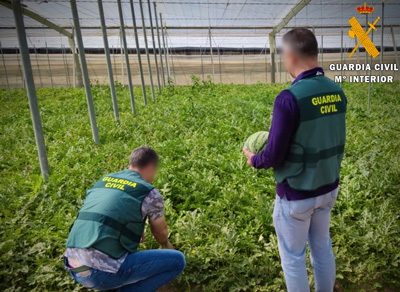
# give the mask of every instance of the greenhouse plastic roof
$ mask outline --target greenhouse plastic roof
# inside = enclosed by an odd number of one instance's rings
[[[208,39],[208,27],[212,27],[213,45],[224,47],[269,47],[268,34],[301,0],[273,0],[269,1],[253,0],[157,0],[157,9],[163,16],[164,23],[167,27],[169,45],[173,47],[188,47],[209,46]],[[357,12],[356,7],[362,6],[365,2],[350,0],[311,0],[296,16],[287,23],[286,27],[315,27],[316,35],[324,35],[324,46],[329,47],[340,47],[340,36],[342,29],[345,34],[345,44],[353,47],[354,40],[349,38],[347,33],[349,25],[348,20],[355,15],[364,26],[366,17]],[[53,0],[54,1],[38,0],[36,1],[22,1],[25,8],[70,31],[73,25],[71,10],[69,1]],[[101,35],[97,0],[77,0],[80,23],[83,28],[84,41],[85,47],[98,48],[103,47]],[[30,18],[25,16],[24,20],[30,45],[40,47],[46,42],[51,47],[68,46],[67,38],[50,29],[46,28],[40,23]],[[111,48],[120,46],[119,31],[119,19],[116,0],[103,0],[103,3]],[[13,47],[17,45],[17,41],[12,10],[0,5],[0,35],[3,47]],[[386,0],[385,5],[385,12],[384,21],[385,25],[395,25],[396,40],[400,32],[400,0]],[[132,37],[130,5],[128,0],[122,0],[123,10],[125,23],[128,27],[128,47],[134,47],[134,41]],[[381,0],[379,1],[367,1],[367,5],[374,6],[374,11],[369,16],[372,20],[381,15]],[[393,46],[389,27],[385,32],[384,40],[386,45]],[[144,15],[146,26],[150,25],[147,5],[147,1],[143,1]],[[141,24],[139,5],[138,1],[134,0],[137,23]],[[375,37],[379,37],[380,29],[375,33]],[[152,38],[148,33],[150,43]],[[288,29],[282,29],[283,33]],[[280,39],[278,35],[278,46]]]

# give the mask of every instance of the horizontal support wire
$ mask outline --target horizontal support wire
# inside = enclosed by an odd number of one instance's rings
[[[171,30],[177,30],[192,29],[197,30],[199,29],[206,30],[210,29],[215,30],[271,30],[275,27],[273,26],[165,26],[166,29]],[[347,25],[326,25],[324,26],[302,26],[302,28],[315,29],[347,29],[350,27]],[[99,26],[81,26],[82,30],[99,30],[102,28]],[[31,29],[49,29],[51,28],[40,26],[28,26],[24,28],[28,30]],[[7,30],[13,30],[16,28],[13,26],[4,26],[0,28],[0,29]],[[400,27],[400,24],[396,24],[392,25],[385,25],[383,26],[389,28],[391,27],[395,28]],[[119,29],[119,26],[107,26],[107,29]],[[297,26],[285,26],[284,29],[291,29],[298,28]],[[73,26],[62,26],[63,29],[71,29],[72,31]],[[128,29],[133,29],[133,26],[126,25],[125,28]],[[142,30],[143,28],[142,26],[138,26],[137,29]],[[146,26],[146,29],[150,29],[150,26]]]
[[[226,1],[226,2],[221,1],[219,2],[215,1],[213,2],[203,1],[199,1],[193,2],[188,0],[184,1],[163,0],[161,4],[185,5],[226,5],[228,2],[230,6],[237,5],[243,5],[245,4],[251,6],[257,5],[268,6],[273,6],[277,5],[284,6],[293,6],[293,3],[284,3],[280,1],[276,2],[272,1],[268,1],[248,2],[249,1],[231,2]],[[338,4],[333,1],[330,3],[309,3],[308,6],[337,6]],[[79,0],[79,3],[97,3],[97,0]],[[103,0],[102,3],[115,3],[115,0]],[[23,2],[27,3],[31,2],[33,3],[37,3],[37,0],[26,0]],[[51,0],[51,2],[56,2],[65,3],[65,0]],[[129,3],[129,0],[122,0],[121,3]],[[400,5],[400,3],[390,3],[389,5]]]

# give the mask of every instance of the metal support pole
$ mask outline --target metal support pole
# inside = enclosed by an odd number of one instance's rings
[[[166,26],[163,28],[165,29],[166,41],[166,55],[168,74],[171,75],[171,71],[169,63],[169,58],[171,50],[170,51],[168,40],[168,34]],[[176,79],[174,62],[173,61],[172,53],[171,56],[172,68],[173,72],[175,81]]]
[[[321,37],[321,66],[324,70],[324,49],[323,38],[323,34]]]
[[[65,58],[65,50],[63,45],[61,46],[62,50],[62,54],[64,69],[64,71],[66,79],[66,84],[68,88],[70,86],[69,81],[69,79],[67,65]]]
[[[28,47],[25,30],[21,8],[20,0],[12,0],[12,8],[14,16],[16,27],[22,61],[24,69],[24,75],[26,83],[27,89],[27,93],[30,107],[31,115],[35,137],[36,143],[38,149],[38,153],[41,171],[44,178],[46,181],[49,174],[49,168],[43,132],[39,108],[36,93],[32,70]]]
[[[161,32],[162,36],[163,46],[163,51],[165,59],[167,75],[167,80],[169,84],[170,74],[169,64],[168,62],[166,46],[165,42],[164,27],[162,18],[162,14],[160,13],[159,12],[160,20]]]
[[[155,97],[153,81],[152,74],[150,58],[149,53],[148,44],[147,39],[145,22],[143,10],[142,0],[139,0],[139,4],[141,16],[143,31],[145,46],[147,61],[149,77],[150,81],[150,85],[153,101],[155,101]]]
[[[162,53],[162,47],[160,37],[159,26],[158,19],[157,15],[156,2],[153,2],[154,8],[154,14],[155,16],[157,33],[158,45],[159,54],[160,62],[161,73],[163,86],[165,87],[165,77],[163,60]]]
[[[115,46],[112,46],[112,50],[113,62],[113,74],[117,75],[116,74],[116,67],[117,69],[116,64],[116,58],[115,60],[116,51],[114,47]]]
[[[49,73],[50,77],[51,85],[52,89],[54,87],[52,73],[50,62],[49,54],[48,51],[47,42],[45,42],[46,51],[48,64]]]
[[[321,38],[321,42],[318,43],[318,63],[320,67],[321,61],[321,49],[322,35]]]
[[[130,95],[132,110],[133,114],[137,113],[136,112],[135,102],[134,97],[132,81],[131,76],[130,64],[129,59],[129,55],[126,38],[124,21],[122,7],[121,0],[117,0],[118,9],[119,13],[122,40],[124,51],[126,66],[128,81]]]
[[[142,92],[144,100],[144,104],[147,105],[147,96],[146,92],[145,85],[143,70],[141,55],[140,50],[138,35],[135,15],[134,8],[133,0],[130,0],[131,13],[132,15],[133,25],[135,41],[139,68],[141,80],[141,84]]]
[[[395,39],[393,27],[391,27],[391,31],[393,46],[395,55],[395,59],[397,67],[398,68],[400,67],[398,55],[396,42]],[[400,85],[400,71],[398,71],[399,83],[399,87]]]
[[[147,1],[148,5],[148,9],[150,22],[150,28],[152,40],[153,49],[153,53],[154,57],[155,65],[157,80],[158,89],[159,95],[161,92],[161,85],[158,67],[157,53],[156,49],[154,31],[152,17],[150,0]]]
[[[122,31],[120,28],[120,45],[121,61],[121,74],[123,88],[125,86],[124,73],[124,57],[123,44]]]
[[[201,66],[201,70],[202,78],[203,82],[205,80],[204,78],[204,74],[203,59],[202,52],[202,48],[200,45],[200,52]]]
[[[37,55],[37,51],[35,46],[33,46],[35,57],[37,67],[39,80],[40,82],[40,87],[43,87],[42,79],[41,76],[39,63]]]
[[[12,99],[9,83],[8,76],[6,68],[6,64],[5,62],[2,46],[0,41],[0,47],[2,59],[3,66],[5,74],[7,87],[10,103],[12,100]]]
[[[73,87],[76,88],[76,69],[75,62],[73,62],[73,69],[72,67],[73,71]]]
[[[219,63],[219,70],[220,82],[222,85],[222,76],[221,61],[221,57],[220,53],[219,44],[217,48]]]
[[[271,83],[275,83],[275,53],[270,52],[271,72]]]
[[[99,138],[94,106],[92,96],[89,77],[88,73],[85,53],[83,43],[79,20],[78,12],[76,2],[76,0],[71,0],[70,2],[74,25],[76,32],[76,38],[78,46],[80,58],[82,72],[87,101],[90,119],[92,131],[93,138],[95,142],[99,144],[100,142]]]
[[[269,38],[270,50],[271,68],[271,83],[275,83],[275,70],[276,72],[275,65],[275,35],[271,35],[270,33]]]
[[[77,68],[75,60],[75,54],[77,55],[76,52],[77,53],[75,49],[75,52],[71,49],[72,56],[73,60],[73,64],[72,68],[73,70],[73,87],[76,88],[76,74]],[[74,28],[73,30],[73,34],[75,34]],[[78,65],[79,63],[79,58],[77,58],[78,60]],[[82,78],[82,76],[79,77]]]
[[[340,60],[341,64],[341,81],[340,86],[342,86],[343,80],[343,31],[341,31],[341,51],[340,49],[341,54],[340,58],[341,62]]]
[[[276,52],[277,62],[276,66],[277,72],[278,83],[281,83],[281,65],[280,67],[281,61],[281,55],[279,51],[278,53],[278,49]]]
[[[265,73],[266,83],[268,83],[268,70],[267,55],[267,46],[265,46]]]
[[[119,123],[119,112],[117,100],[113,75],[111,60],[108,40],[105,20],[103,7],[102,0],[98,0],[98,4],[99,14],[101,25],[104,45],[104,49],[106,58],[108,72],[110,87],[112,98],[113,109],[116,122]]]
[[[73,60],[75,73],[74,82],[74,87],[83,87],[82,70],[81,65],[79,60],[79,56],[77,50],[73,37],[70,38],[68,38],[68,40],[71,51],[73,55]],[[75,32],[74,27],[73,30],[73,35],[74,37]]]
[[[68,61],[66,53],[66,49],[65,46],[63,46],[64,52],[65,61],[66,71],[68,83],[68,86],[71,86],[69,71]]]
[[[16,48],[17,57],[18,65],[19,70],[21,78],[22,86],[23,88],[27,87],[25,85],[25,81],[22,68],[20,62],[20,58],[21,54],[19,48],[18,49]]]
[[[213,58],[213,49],[212,44],[211,29],[209,29],[209,39],[210,45],[209,43],[210,47],[210,54],[212,69],[212,81],[215,82],[215,76],[214,76],[215,74]]]
[[[381,24],[381,41],[380,58],[380,63],[383,64],[384,45],[383,41],[384,37],[384,6],[384,2],[382,2],[382,7]],[[383,73],[382,69],[382,66],[381,64],[380,75],[381,77]]]
[[[14,88],[18,88],[18,82],[20,75],[20,69],[19,56],[17,47],[15,45],[15,54],[17,62],[17,69],[18,69],[15,76],[15,83],[13,87]]]
[[[177,82],[175,65],[174,64],[174,60],[172,50],[173,49],[169,50],[168,43],[168,36],[167,34],[167,54],[168,60],[169,58],[169,54],[171,54],[171,58],[172,70],[175,83],[176,82]],[[184,70],[181,66],[181,74],[183,74],[185,76]],[[170,52],[172,53],[168,53],[168,52]]]
[[[64,48],[64,52],[65,60],[67,75],[69,86],[72,86],[71,83],[69,67],[67,54],[65,45]]]
[[[245,68],[245,64],[244,51],[244,47],[242,44],[242,57],[243,73],[243,78],[244,84],[246,84],[246,80],[245,76],[246,78]]]

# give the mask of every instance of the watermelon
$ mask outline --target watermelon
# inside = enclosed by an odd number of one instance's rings
[[[252,153],[257,154],[261,153],[266,147],[266,143],[268,138],[269,132],[265,131],[260,131],[251,135],[246,141],[244,147],[249,151]]]

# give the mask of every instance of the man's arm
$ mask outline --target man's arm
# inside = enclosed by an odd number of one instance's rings
[[[148,217],[151,228],[151,232],[159,244],[160,243],[163,247],[165,247],[172,249],[175,247],[171,244],[168,239],[168,228],[167,223],[164,216],[164,201],[161,195],[158,190],[154,188],[151,192],[147,195],[142,204],[142,218]]]
[[[149,220],[150,225],[151,227],[151,231],[157,242],[161,244],[164,247],[166,247],[170,249],[174,249],[173,245],[169,242],[168,235],[168,228],[167,223],[164,216],[162,216],[155,220]]]
[[[250,164],[257,169],[276,167],[280,166],[285,160],[291,140],[299,125],[300,116],[298,106],[294,97],[288,90],[283,90],[277,97],[274,102],[273,115],[269,135],[267,142],[266,148],[261,154],[254,155],[245,152]]]

